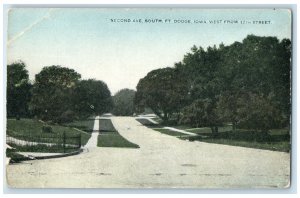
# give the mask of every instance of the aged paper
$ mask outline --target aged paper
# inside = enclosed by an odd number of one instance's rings
[[[7,155],[6,178],[10,188],[177,188],[216,189],[288,188],[290,184],[290,112],[291,24],[292,12],[287,9],[213,9],[147,8],[13,8],[8,11],[7,68]]]

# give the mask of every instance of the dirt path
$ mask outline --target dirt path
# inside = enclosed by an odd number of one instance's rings
[[[120,134],[130,141],[139,145],[141,149],[107,148],[93,148],[88,152],[80,155],[63,158],[36,161],[15,165],[9,165],[7,168],[7,177],[10,185],[17,187],[79,187],[84,188],[117,187],[134,188],[141,187],[146,188],[150,187],[165,188],[175,187],[182,188],[240,188],[254,187],[265,188],[284,187],[288,185],[289,181],[289,166],[290,156],[286,153],[222,145],[197,142],[189,142],[180,140],[175,137],[165,135],[143,126],[133,118],[129,117],[112,117],[113,124]]]

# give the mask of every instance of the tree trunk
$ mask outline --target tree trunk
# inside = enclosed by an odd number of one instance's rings
[[[152,108],[151,108],[154,113],[160,118],[163,120],[164,120],[164,117],[156,110]]]

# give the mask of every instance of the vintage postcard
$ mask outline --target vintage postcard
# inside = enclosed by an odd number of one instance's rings
[[[291,121],[291,96],[292,12],[288,9],[220,9],[164,8],[12,8],[7,11],[8,19],[6,47],[7,60],[6,149],[6,181],[9,188],[169,188],[202,189],[278,189],[289,188],[291,183]]]

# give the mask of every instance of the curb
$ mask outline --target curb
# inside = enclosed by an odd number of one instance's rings
[[[80,150],[68,153],[61,154],[48,156],[36,156],[31,159],[27,157],[28,158],[20,160],[20,162],[24,161],[39,160],[48,159],[57,158],[66,157],[70,156],[77,155],[83,152],[84,149],[81,148]],[[14,164],[19,162],[9,162],[9,164]]]
[[[61,154],[48,156],[41,156],[33,157],[36,159],[44,159],[59,158],[64,157],[71,156],[79,154],[84,150],[82,149],[78,150],[80,151],[76,151],[68,153]]]

